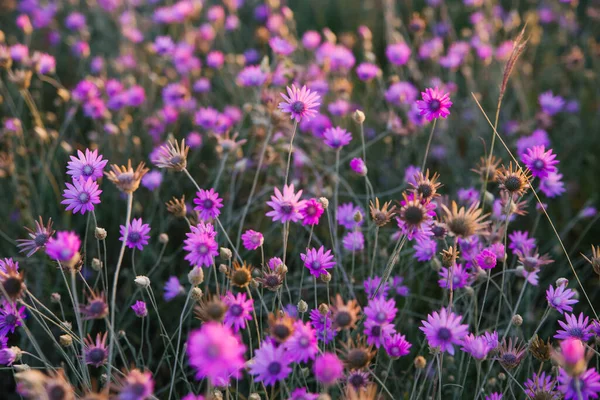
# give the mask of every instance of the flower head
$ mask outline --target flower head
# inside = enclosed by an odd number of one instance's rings
[[[131,164],[131,160],[128,160],[127,166],[119,166],[115,164],[111,165],[111,171],[105,173],[108,179],[114,183],[119,190],[125,193],[132,193],[136,191],[140,184],[142,177],[150,170],[145,167],[145,163],[141,162],[134,170]]]
[[[566,311],[571,312],[573,309],[571,305],[577,303],[578,301],[575,297],[575,293],[573,290],[566,288],[566,285],[562,284],[556,287],[556,290],[551,284],[546,292],[546,297],[549,306],[555,309],[562,314]]]
[[[244,234],[240,235],[243,242],[244,247],[248,250],[254,250],[262,246],[264,241],[264,237],[262,233],[251,230],[247,230]]]
[[[96,150],[91,151],[87,148],[84,153],[79,149],[77,153],[78,157],[72,156],[69,158],[72,160],[67,163],[67,174],[71,175],[74,180],[82,177],[86,179],[89,178],[95,181],[103,176],[103,171],[108,161],[103,159],[102,155],[98,155],[98,151]]]
[[[255,375],[255,381],[262,382],[266,385],[273,385],[279,381],[284,380],[292,371],[290,364],[292,360],[290,356],[287,352],[284,346],[277,347],[270,341],[264,341],[261,345],[259,349],[255,351],[253,360],[249,370],[252,375]]]
[[[426,117],[428,121],[439,118],[446,118],[450,113],[449,109],[453,104],[450,100],[449,94],[441,91],[437,87],[434,89],[428,88],[421,94],[423,99],[417,102],[417,106],[420,110],[420,114]]]
[[[247,324],[246,321],[252,320],[253,299],[247,299],[246,293],[239,293],[235,295],[229,291],[223,300],[227,308],[223,322],[225,326],[231,327],[235,333],[242,329],[245,329]]]
[[[180,145],[175,139],[160,147],[156,155],[156,158],[152,160],[157,167],[162,168],[171,169],[175,171],[183,171],[187,165],[187,157],[190,147],[185,145],[185,139],[183,139]]]
[[[279,221],[283,223],[290,221],[292,222],[296,222],[302,219],[302,215],[299,211],[305,206],[305,201],[300,199],[303,190],[299,190],[296,194],[294,191],[294,184],[285,185],[283,189],[283,193],[277,188],[274,189],[275,195],[271,197],[271,201],[266,202],[272,209],[272,211],[267,212],[266,215],[272,218],[274,222]]]
[[[489,341],[483,336],[476,336],[472,334],[467,334],[463,339],[462,350],[470,354],[474,358],[478,360],[482,360],[486,358],[489,352],[493,349],[490,345]]]
[[[324,143],[330,147],[337,150],[349,144],[352,139],[352,135],[344,129],[339,127],[332,127],[325,130],[323,134]]]
[[[547,150],[543,144],[539,146],[534,146],[526,150],[526,153],[521,156],[522,161],[529,169],[534,177],[545,178],[551,173],[555,173],[557,170],[556,166],[559,162],[556,158],[556,154],[553,154],[552,149]]]
[[[154,383],[151,372],[147,371],[143,372],[137,369],[132,369],[125,377],[120,380],[120,388],[118,391],[117,400],[145,400],[150,398],[154,392]]]
[[[305,323],[301,321],[296,321],[294,324],[294,333],[285,341],[284,345],[293,362],[308,362],[309,360],[313,360],[319,351],[315,331],[310,323]]]
[[[212,188],[210,190],[206,190],[202,189],[196,193],[196,198],[193,200],[196,205],[193,209],[199,212],[200,219],[206,222],[216,218],[221,214],[220,210],[223,206],[223,200],[220,198],[218,193]]]
[[[317,115],[317,111],[320,105],[320,96],[316,93],[308,89],[304,86],[299,90],[294,84],[290,87],[287,87],[288,96],[281,94],[281,95],[285,101],[280,103],[278,107],[282,112],[291,114],[291,119],[294,119],[298,122],[303,119],[309,120]]]
[[[321,246],[318,250],[314,248],[306,250],[308,251],[300,255],[305,267],[308,268],[311,274],[316,277],[326,274],[327,270],[333,268],[336,263],[332,254],[331,255],[331,250],[325,250],[324,246]]]
[[[466,335],[468,331],[468,326],[461,323],[462,317],[444,308],[427,316],[427,321],[422,321],[422,325],[419,329],[424,332],[431,347],[439,347],[442,352],[446,351],[453,356],[454,352],[454,344],[461,345],[463,339]]]
[[[316,198],[312,198],[305,201],[304,206],[300,209],[300,213],[302,216],[302,221],[303,225],[315,225],[319,223],[320,218],[324,212],[323,204]]]
[[[19,251],[26,254],[27,257],[30,257],[40,249],[44,249],[48,241],[55,232],[52,228],[53,223],[51,218],[49,218],[47,223],[45,226],[41,217],[35,221],[35,230],[25,227],[28,232],[29,239],[17,239]]]
[[[81,241],[78,235],[75,232],[59,231],[54,238],[49,239],[46,245],[46,252],[51,259],[57,260],[67,266],[72,266],[79,261],[79,250],[81,246]]]
[[[65,199],[60,203],[67,205],[66,210],[73,210],[73,214],[79,212],[84,215],[86,211],[94,211],[94,205],[100,203],[100,195],[102,192],[96,182],[90,178],[79,177],[79,178],[73,180],[73,184],[66,183],[67,189],[65,189],[64,194]]]
[[[412,344],[407,341],[404,335],[397,333],[386,338],[384,345],[385,350],[391,358],[396,358],[408,355],[412,346]]]
[[[190,227],[191,232],[186,233],[187,238],[184,242],[184,248],[188,253],[184,258],[189,261],[191,265],[204,266],[208,267],[212,265],[215,257],[219,254],[218,245],[215,239],[216,233],[212,224],[200,222],[198,225]]]
[[[164,297],[166,301],[169,301],[180,295],[185,291],[179,280],[176,276],[171,276],[166,282],[164,286]]]
[[[591,327],[589,323],[589,318],[582,313],[581,312],[578,318],[575,314],[564,314],[566,322],[558,321],[558,322],[562,329],[558,330],[553,338],[560,339],[576,338],[586,343],[592,336]]]
[[[313,370],[316,380],[322,384],[328,386],[332,385],[343,376],[343,369],[344,369],[342,361],[333,353],[324,353],[315,360],[313,366]]]
[[[85,348],[84,355],[85,363],[89,365],[93,365],[95,367],[99,367],[103,365],[107,362],[108,356],[108,350],[106,344],[107,333],[102,334],[98,333],[95,340],[95,342],[89,334],[87,338],[84,339]]]
[[[127,246],[132,249],[136,248],[141,251],[148,243],[150,228],[149,224],[144,224],[141,218],[137,218],[130,221],[127,227],[123,225],[120,226],[121,241],[125,241]]]
[[[561,368],[560,367],[558,378],[558,389],[564,396],[564,400],[575,399],[585,399],[598,398],[598,394],[600,393],[600,374],[593,368],[588,369],[579,376],[571,376],[568,372]]]
[[[492,250],[488,249],[483,249],[475,258],[476,262],[479,267],[485,270],[489,270],[495,267],[497,263],[497,259],[496,255]]]
[[[136,315],[137,316],[141,318],[146,317],[148,314],[146,303],[143,301],[138,300],[131,307]]]

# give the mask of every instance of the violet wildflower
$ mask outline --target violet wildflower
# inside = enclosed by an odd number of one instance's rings
[[[190,228],[191,232],[186,233],[187,238],[184,242],[184,248],[188,253],[184,258],[189,261],[191,265],[204,266],[208,267],[212,265],[215,257],[219,254],[218,249],[218,245],[215,239],[216,233],[213,228],[212,224],[205,224],[201,222],[196,226],[191,226]]]
[[[106,345],[107,333],[102,334],[98,333],[95,340],[95,342],[89,334],[87,338],[84,338],[85,349],[84,354],[84,359],[86,364],[91,365],[95,367],[99,367],[103,365],[107,362],[108,356],[108,350]]]
[[[323,134],[324,143],[330,147],[337,150],[349,144],[352,139],[352,135],[342,128],[338,127],[332,127],[325,130]]]
[[[404,278],[401,276],[394,276],[392,280],[391,287],[395,290],[396,294],[403,297],[407,297],[409,294],[409,288],[404,283]]]
[[[144,224],[141,218],[134,219],[129,222],[128,227],[121,225],[120,228],[120,233],[121,235],[120,240],[125,242],[127,246],[132,249],[136,248],[141,251],[148,243],[150,228],[149,224]],[[126,231],[128,236],[125,238]]]
[[[366,62],[362,62],[364,63],[359,64],[356,69],[356,73],[359,79],[363,81],[369,81],[376,77],[381,76],[382,72],[380,68],[375,64]]]
[[[220,198],[218,193],[212,188],[209,190],[200,189],[200,191],[196,193],[196,198],[193,200],[196,205],[193,210],[199,211],[199,215],[200,219],[206,222],[216,218],[221,214],[220,210],[223,206],[223,200]]]
[[[297,47],[286,40],[280,37],[274,37],[269,40],[269,44],[274,53],[286,56],[290,55],[295,49]]]
[[[263,245],[264,240],[264,236],[259,232],[252,230],[247,230],[244,234],[240,235],[243,242],[244,247],[248,250],[255,250]]]
[[[314,248],[311,249],[307,249],[306,253],[302,253],[300,257],[304,263],[304,266],[309,269],[310,273],[317,278],[321,276],[326,274],[328,269],[330,269],[334,267],[336,263],[332,254],[331,255],[331,250],[325,250],[324,246],[321,246],[318,250]]]
[[[246,66],[238,75],[236,81],[239,86],[246,87],[259,87],[263,85],[266,81],[268,76],[259,66]]]
[[[66,198],[60,203],[67,205],[66,210],[71,210],[75,213],[79,212],[84,215],[87,211],[94,211],[94,205],[100,203],[100,195],[102,192],[96,182],[90,178],[86,179],[82,177],[73,180],[73,184],[66,183],[67,189],[65,189],[63,196]]]
[[[598,394],[600,393],[600,375],[595,369],[591,368],[577,376],[571,376],[564,369],[560,368],[558,378],[558,389],[564,396],[564,400],[575,399],[587,400],[593,398],[598,398]]]
[[[0,349],[0,365],[12,366],[13,363],[19,359],[21,355],[21,351],[18,347],[12,346],[14,347],[7,347]]]
[[[559,163],[551,149],[547,150],[542,144],[541,146],[534,146],[531,148],[527,149],[526,153],[521,156],[522,161],[529,169],[534,177],[545,178],[551,173],[556,172],[557,170],[555,165]]]
[[[227,307],[227,311],[225,313],[224,322],[223,320],[224,325],[230,327],[235,332],[246,328],[246,321],[252,321],[253,299],[247,299],[246,293],[239,293],[235,295],[229,291],[224,298],[223,301]]]
[[[342,361],[333,353],[324,353],[315,360],[313,367],[313,370],[316,380],[323,385],[328,386],[335,384],[343,375],[343,369],[344,369]]]
[[[399,333],[391,335],[385,339],[384,347],[386,351],[391,358],[397,358],[408,355],[410,351],[412,344],[407,341],[404,336]]]
[[[142,318],[147,316],[148,314],[147,306],[145,302],[143,301],[137,300],[134,305],[130,306],[136,315],[138,317]]]
[[[429,261],[433,259],[437,251],[437,241],[427,238],[417,240],[413,248],[415,251],[414,256],[417,260],[422,262]]]
[[[255,382],[261,382],[268,386],[273,385],[280,381],[284,380],[292,371],[290,364],[292,361],[284,346],[276,347],[274,343],[270,341],[264,341],[261,345],[259,349],[255,350],[253,359],[249,369],[250,374],[255,375]]]
[[[305,201],[304,206],[300,209],[300,213],[302,216],[302,221],[303,225],[315,225],[319,223],[320,218],[324,212],[323,204],[316,198],[312,198]]]
[[[241,377],[241,371],[244,367],[244,359],[245,347],[238,337],[232,333],[231,329],[215,322],[204,322],[200,328],[191,332],[188,338],[187,345],[187,352],[190,365],[196,370],[196,379],[200,380],[206,378],[214,385],[221,386],[226,386],[231,378],[237,379]]]
[[[388,322],[380,323],[376,321],[368,318],[364,325],[365,328],[364,333],[367,337],[366,342],[370,345],[374,345],[377,349],[384,345],[386,340],[395,333],[394,325]]]
[[[442,352],[446,351],[452,355],[455,353],[453,344],[462,345],[462,340],[466,335],[468,331],[468,325],[461,324],[462,316],[456,314],[443,308],[439,312],[435,311],[427,316],[427,321],[422,321],[422,325],[419,329],[424,332],[431,347],[439,347]]]
[[[503,394],[498,392],[494,392],[487,396],[485,396],[484,400],[502,400],[503,396]]]
[[[394,44],[387,45],[386,51],[386,55],[389,61],[393,64],[399,66],[405,65],[408,61],[410,57],[411,53],[411,48],[404,43],[398,43]]]
[[[435,217],[435,203],[424,201],[420,195],[413,193],[407,194],[403,192],[403,199],[396,219],[398,226],[403,234],[410,240],[415,239],[423,239],[433,235],[431,230],[433,223],[433,217]]]
[[[28,232],[29,239],[17,239],[17,246],[20,252],[25,253],[27,257],[30,257],[40,249],[44,249],[48,241],[54,233],[52,226],[53,223],[51,218],[49,218],[47,223],[45,226],[42,219],[40,216],[39,219],[35,221],[35,230],[25,227]]]
[[[51,259],[56,260],[69,266],[73,266],[79,259],[79,250],[81,246],[81,241],[78,235],[73,232],[59,231],[54,238],[49,239],[46,245],[46,253]]]
[[[301,321],[296,321],[294,324],[294,333],[288,338],[284,344],[285,348],[293,362],[307,362],[310,360],[314,360],[315,356],[319,353],[315,331],[310,323],[305,323]]]
[[[387,102],[396,106],[400,107],[406,104],[410,104],[414,102],[418,95],[418,91],[415,86],[408,82],[396,82],[389,87],[386,91],[384,95]]]
[[[333,328],[332,314],[330,310],[324,315],[317,309],[312,309],[309,316],[312,324],[316,332],[317,339],[325,343],[326,344],[330,343],[333,339],[337,332],[337,330]]]
[[[539,190],[543,192],[546,196],[550,198],[554,198],[560,196],[566,191],[564,183],[562,180],[563,174],[556,172],[549,172],[547,176],[540,179]]]
[[[196,112],[195,116],[195,124],[207,130],[213,130],[216,126],[219,115],[219,113],[216,109],[209,107],[205,108],[202,108]]]
[[[364,161],[360,158],[353,158],[350,162],[350,166],[353,171],[357,174],[361,176],[366,176],[367,174],[367,168]]]
[[[306,388],[297,388],[291,393],[291,397],[287,400],[317,400],[319,396],[318,394],[309,393]]]
[[[560,96],[555,96],[552,91],[548,91],[539,95],[538,100],[543,112],[551,116],[552,116],[563,110],[565,103],[564,99]]]
[[[22,322],[26,317],[25,310],[25,306],[18,306],[17,303],[10,302],[6,300],[2,300],[0,307],[0,337],[5,337],[10,333],[14,333],[17,327],[22,326]]]
[[[381,284],[381,288],[379,290],[378,297],[382,297],[387,298],[390,287],[388,282],[381,283],[382,279],[382,278],[378,276],[374,276],[368,278],[364,280],[363,284],[365,291],[366,296],[370,298],[374,296],[377,289]]]
[[[289,185],[285,185],[283,189],[283,194],[278,188],[274,188],[275,195],[271,197],[271,201],[266,202],[273,210],[266,213],[266,216],[271,217],[274,222],[279,221],[283,223],[290,221],[293,222],[297,222],[302,219],[302,215],[299,211],[304,207],[305,201],[300,199],[303,190],[299,190],[296,194],[294,191],[295,189],[293,184]]]
[[[378,298],[371,299],[368,304],[364,309],[365,316],[369,319],[381,324],[386,323],[391,323],[396,316],[397,310],[395,300],[391,299],[387,300],[382,297],[376,297]]]
[[[347,229],[352,230],[357,227],[364,223],[364,219],[360,219],[359,221],[356,221],[355,218],[356,213],[359,213],[364,216],[364,212],[360,206],[356,206],[352,203],[346,203],[338,206],[337,215],[337,220],[338,224],[339,224]]]
[[[508,235],[508,237],[510,240],[509,249],[516,253],[527,253],[534,249],[536,245],[536,238],[529,238],[529,233],[525,231],[515,231]]]
[[[285,101],[280,103],[278,107],[282,112],[291,114],[291,119],[295,119],[298,123],[301,120],[305,119],[309,120],[316,116],[319,107],[321,98],[318,94],[309,90],[305,85],[299,90],[294,84],[290,87],[287,87],[288,96],[281,94],[281,95]]]
[[[141,181],[142,186],[151,191],[153,191],[160,187],[162,183],[163,178],[163,174],[161,172],[154,170],[155,171],[151,171],[145,175],[144,176]]]
[[[525,389],[525,393],[529,398],[534,399],[539,399],[537,398],[552,400],[558,400],[559,397],[557,392],[555,390],[557,383],[550,375],[546,375],[545,371],[540,374],[534,373],[534,375],[526,381],[524,385]]]
[[[441,92],[437,87],[434,89],[428,88],[423,92],[421,94],[423,100],[417,101],[417,106],[419,107],[421,114],[425,116],[428,121],[439,118],[446,118],[450,113],[449,109],[453,104],[450,100],[449,94]]]
[[[179,280],[176,276],[171,276],[167,281],[164,286],[164,300],[169,301],[180,295],[184,293],[184,288],[181,284]]]
[[[118,391],[117,400],[145,400],[150,398],[154,392],[154,382],[152,378],[152,373],[148,371],[141,372],[139,369],[132,369],[123,379],[121,377]]]
[[[575,293],[573,290],[566,288],[566,284],[561,284],[556,287],[556,290],[551,284],[546,292],[546,297],[549,306],[555,309],[562,314],[566,311],[571,312],[573,309],[571,305],[579,302],[575,297]]]
[[[362,251],[364,248],[364,234],[360,231],[353,231],[345,234],[342,241],[345,249],[352,252],[358,251]]]
[[[442,288],[450,290],[455,290],[463,288],[466,286],[469,278],[469,274],[462,264],[453,264],[450,268],[442,267],[438,273],[441,279],[438,280],[438,285]]]
[[[475,258],[476,262],[479,267],[485,270],[489,270],[494,268],[497,263],[497,259],[496,255],[492,250],[488,249],[483,249]]]
[[[470,354],[474,358],[478,360],[484,360],[492,349],[489,345],[488,340],[483,336],[476,336],[472,334],[467,334],[463,339],[462,350]]]
[[[84,320],[103,319],[108,315],[108,307],[104,293],[97,293],[93,291],[89,295],[86,305],[80,305],[80,311],[84,316]]]
[[[558,322],[562,329],[556,331],[554,338],[559,339],[563,339],[576,338],[586,343],[592,336],[591,327],[589,323],[589,318],[582,313],[581,312],[578,318],[575,314],[564,314],[566,322],[558,321]]]
[[[103,176],[103,171],[108,161],[103,159],[101,154],[100,156],[97,150],[90,151],[89,149],[86,149],[84,154],[82,151],[78,150],[77,157],[73,156],[70,157],[71,161],[68,162],[67,167],[67,174],[71,175],[74,181],[75,180],[81,177],[86,178],[90,178],[95,181]]]

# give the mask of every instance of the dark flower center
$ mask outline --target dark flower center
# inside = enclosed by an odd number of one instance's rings
[[[103,362],[105,354],[104,350],[100,348],[96,348],[91,350],[88,354],[88,361],[89,361],[93,364],[99,364]]]
[[[281,324],[278,324],[274,326],[273,331],[274,336],[275,336],[280,339],[286,339],[290,334],[291,333],[289,328],[285,325]]]
[[[44,233],[40,233],[34,238],[34,242],[37,247],[40,247],[45,246],[48,240],[48,235]]]
[[[348,381],[352,386],[356,388],[360,388],[366,385],[366,382],[364,377],[360,374],[356,373],[357,374],[353,374],[349,377]]]
[[[170,162],[172,164],[178,164],[182,162],[182,157],[179,155],[175,155],[171,157]]]
[[[294,101],[296,102],[292,103],[291,108],[295,113],[300,113],[304,111],[305,110],[305,106],[303,102],[299,101]]]
[[[382,331],[380,326],[374,326],[371,330],[371,335],[375,337],[377,337],[381,336]]]
[[[438,339],[445,341],[449,340],[452,336],[452,334],[450,330],[447,328],[443,327],[439,329],[438,334]]]
[[[306,214],[310,216],[314,215],[316,212],[316,210],[314,206],[310,206],[305,209]]]
[[[361,368],[367,365],[369,358],[367,352],[360,348],[356,348],[349,351],[347,357],[347,361],[349,365],[352,369],[356,369]]]
[[[417,192],[422,195],[423,198],[429,198],[433,193],[433,189],[431,185],[424,183],[422,184],[420,184],[417,189]]]
[[[534,168],[540,170],[538,169],[542,169],[545,165],[544,161],[543,161],[540,159],[536,159],[533,163]]]
[[[135,243],[137,243],[141,238],[141,236],[139,232],[130,232],[128,236],[130,242]]]
[[[62,386],[54,386],[47,390],[48,398],[50,400],[62,400],[66,398],[67,394],[65,390]]]
[[[209,359],[217,359],[215,358],[219,357],[220,353],[219,347],[216,345],[212,344],[206,349],[206,353]]]
[[[10,326],[12,326],[16,325],[17,321],[17,319],[16,315],[12,314],[9,314],[5,316],[5,325]]]
[[[522,182],[520,178],[516,176],[510,176],[505,180],[504,185],[506,189],[510,192],[519,191],[522,187]]]
[[[441,238],[445,236],[446,232],[446,231],[443,226],[438,225],[434,225],[432,229],[432,231],[435,237],[437,238]]]
[[[145,393],[146,389],[145,385],[141,383],[135,383],[130,386],[131,388],[131,392],[138,396],[142,396]]]
[[[280,363],[276,361],[269,363],[267,370],[272,375],[277,375],[281,372],[282,368]]]
[[[203,202],[203,206],[205,209],[209,209],[212,208],[214,203],[213,202],[211,199],[205,199]]]
[[[579,327],[574,327],[569,330],[570,337],[571,336],[577,338],[583,338],[583,330]]]
[[[352,319],[351,315],[347,312],[343,311],[336,313],[335,319],[336,325],[340,327],[345,327],[351,324]]]
[[[88,165],[85,165],[82,169],[82,174],[87,177],[91,176],[94,170],[92,166]]]
[[[279,278],[275,275],[268,275],[267,277],[266,275],[265,282],[264,280],[266,286],[272,288],[277,287],[280,283],[280,282]]]
[[[424,217],[423,212],[421,208],[417,206],[410,206],[405,209],[404,214],[404,220],[410,224],[415,225],[416,225],[422,222]]]
[[[441,107],[441,103],[439,100],[435,99],[429,103],[429,107],[431,111],[438,111]]]
[[[293,206],[290,204],[283,204],[282,206],[281,204],[281,209],[282,213],[287,214],[291,214],[293,210]]]
[[[94,315],[99,315],[105,312],[105,306],[104,302],[100,301],[93,301],[89,306],[89,314]]]
[[[3,286],[6,292],[10,297],[14,297],[18,296],[22,288],[22,284],[20,279],[16,277],[9,277],[4,281]]]
[[[514,364],[517,362],[517,358],[515,354],[509,353],[507,353],[502,355],[502,361],[507,364],[512,365],[510,364]]]
[[[239,305],[237,304],[235,304],[229,307],[229,311],[232,316],[237,317],[241,316],[243,312],[243,308]]]
[[[89,201],[90,197],[89,193],[83,192],[81,193],[80,193],[78,198],[81,203],[87,203]]]

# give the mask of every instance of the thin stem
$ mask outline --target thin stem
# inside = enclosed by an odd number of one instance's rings
[[[173,391],[176,376],[179,354],[181,341],[181,337],[183,321],[186,310],[194,287],[192,286],[189,291],[182,311],[181,312],[179,323],[177,344],[176,345],[176,350],[173,368],[171,382],[170,386],[168,399],[171,399]]]
[[[287,165],[286,170],[285,181],[284,186],[287,186],[288,182],[289,173],[291,161],[291,157],[293,150],[293,144],[297,129],[298,122],[299,121],[295,120],[293,128],[292,136],[290,142],[290,146],[288,154]]]
[[[427,144],[421,168],[421,171],[424,171],[427,159],[435,129],[437,121],[437,119],[434,119]]]

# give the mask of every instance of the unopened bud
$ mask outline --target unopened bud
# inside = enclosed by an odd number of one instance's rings
[[[95,235],[96,239],[100,240],[104,240],[106,238],[107,234],[106,230],[100,227],[96,227],[95,231]]]
[[[108,379],[108,377],[106,373],[103,373],[100,377],[100,382],[103,386],[104,385],[107,383]]]
[[[303,313],[305,313],[308,309],[308,305],[304,300],[300,300],[297,305],[298,312]]]
[[[329,205],[329,201],[328,199],[324,197],[321,197],[317,200],[320,202],[324,209],[327,209]]]
[[[363,124],[366,118],[364,113],[362,111],[358,110],[356,110],[353,115],[354,120],[358,123],[361,124]]]
[[[498,380],[503,381],[507,380],[506,379],[506,377],[505,373],[501,372],[498,375]]]
[[[63,327],[67,330],[72,330],[72,324],[70,322],[66,321],[62,321],[61,323]]]
[[[200,284],[204,281],[204,275],[203,271],[201,267],[194,267],[188,274],[188,280],[190,284],[196,286]]]
[[[125,338],[126,336],[126,332],[123,330],[119,330],[118,333],[118,337],[121,338]]]
[[[138,275],[134,280],[135,283],[138,287],[143,288],[148,288],[150,285],[150,279],[146,276],[142,275]]]
[[[72,345],[73,339],[71,336],[72,335],[64,334],[59,336],[59,341],[62,347],[68,347]]]
[[[473,296],[475,292],[473,288],[474,287],[468,286],[467,285],[464,289],[467,296]]]
[[[492,205],[494,202],[495,198],[493,194],[488,191],[487,190],[484,194],[484,196],[483,201],[484,199],[484,204],[488,205]]]
[[[161,233],[159,236],[159,242],[164,245],[165,243],[166,245],[169,241],[169,236],[165,233]]]
[[[102,269],[103,265],[102,261],[97,258],[93,258],[91,266],[92,266],[92,269],[96,270],[94,271],[99,271]]]
[[[52,303],[60,303],[61,299],[61,295],[60,294],[55,292],[56,293],[52,293],[50,297]]]
[[[561,277],[556,280],[556,285],[557,287],[562,285],[567,286],[569,282],[567,278]]]
[[[221,247],[220,250],[220,256],[222,259],[229,260],[231,259],[233,255],[231,250],[227,248]]]
[[[219,272],[224,273],[222,274],[226,274],[227,273],[229,269],[227,265],[223,264],[220,264],[219,267]]]
[[[363,217],[362,213],[360,211],[356,211],[353,216],[354,221],[358,223],[362,221]]]
[[[317,398],[317,400],[331,400],[331,397],[326,393],[321,393]]]
[[[260,395],[256,393],[253,393],[249,395],[248,400],[261,400],[261,399]]]
[[[201,288],[196,287],[192,289],[191,296],[192,299],[197,302],[201,300],[203,296],[203,292]]]
[[[414,360],[414,364],[415,368],[419,369],[423,369],[426,367],[427,363],[426,359],[422,356],[417,356]]]
[[[325,272],[325,274],[321,275],[321,280],[326,283],[330,282],[332,278],[330,273],[329,272]]]
[[[318,309],[322,316],[323,315],[327,315],[327,314],[329,311],[329,306],[327,304],[323,303],[321,303],[318,307]]]
[[[27,364],[16,364],[12,366],[14,367],[15,372],[23,372],[28,371],[32,368]]]
[[[216,400],[221,400],[223,399],[223,395],[221,391],[216,389],[215,389],[212,394],[213,398]]]
[[[523,321],[523,319],[521,315],[517,314],[512,317],[512,321],[513,325],[517,326],[518,327],[522,325]]]

